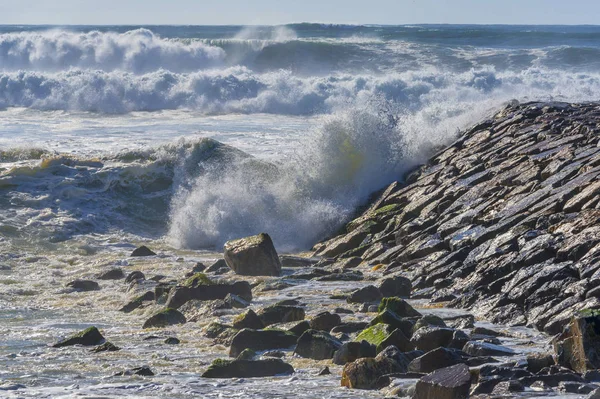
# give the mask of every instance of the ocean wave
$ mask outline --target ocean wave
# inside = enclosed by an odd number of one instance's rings
[[[185,43],[175,40],[167,40],[161,38],[148,29],[136,29],[125,33],[101,32],[95,31],[84,33],[56,30],[32,32],[5,33],[0,35],[0,70],[8,71],[15,70],[60,71],[75,68],[107,71],[122,70],[137,73],[144,73],[161,69],[166,69],[176,72],[194,71],[220,65],[226,54],[221,48],[209,46],[197,41]]]

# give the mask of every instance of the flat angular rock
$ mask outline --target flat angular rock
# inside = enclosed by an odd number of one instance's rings
[[[454,350],[443,348],[437,348],[411,361],[407,368],[409,372],[423,373],[427,374],[439,369],[463,363],[465,363],[460,355]]]
[[[437,370],[430,374],[420,379],[417,383],[415,391],[414,399],[467,399],[469,396],[469,392],[471,384],[471,377],[468,366],[460,364]]]
[[[238,275],[255,276],[281,276],[281,264],[273,243],[269,235],[262,232],[261,234],[236,240],[228,241],[224,247],[224,258],[228,266]]]
[[[471,341],[466,343],[463,349],[464,352],[472,356],[512,356],[517,353],[512,350],[502,346],[480,341]]]
[[[454,337],[455,330],[448,328],[429,326],[421,328],[414,333],[411,340],[417,350],[430,351],[442,347],[449,347]]]
[[[165,306],[176,309],[191,300],[207,300],[225,299],[228,294],[235,294],[247,301],[252,301],[252,291],[250,285],[247,281],[238,281],[231,284],[225,283],[212,283],[205,285],[200,285],[192,287],[186,286],[178,286],[170,290]]]
[[[90,346],[95,346],[104,343],[105,339],[96,327],[90,327],[80,332],[75,334],[70,337],[59,342],[53,345],[54,348],[59,348],[67,346],[77,345]]]
[[[202,375],[203,378],[256,378],[292,374],[295,372],[292,366],[282,361],[281,359],[270,358],[261,360],[230,360],[216,359],[211,365]]]

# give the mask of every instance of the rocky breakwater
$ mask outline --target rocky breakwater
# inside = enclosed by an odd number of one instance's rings
[[[333,258],[338,263],[351,259],[380,268],[383,275],[408,277],[413,283],[412,298],[427,298],[434,302],[449,302],[450,306],[471,309],[476,315],[498,324],[531,326],[551,334],[559,334],[578,310],[600,307],[600,104],[530,103],[510,105],[494,116],[468,130],[454,143],[431,158],[429,162],[408,175],[405,183],[395,182],[388,187],[365,213],[348,224],[345,233],[315,247],[315,255]]]

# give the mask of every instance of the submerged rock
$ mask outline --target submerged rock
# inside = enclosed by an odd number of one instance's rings
[[[227,264],[236,274],[250,276],[280,276],[281,272],[281,263],[269,235],[262,232],[261,234],[227,242],[224,247],[224,258]]]
[[[90,280],[82,280],[79,279],[72,281],[67,284],[67,287],[73,288],[74,290],[81,291],[93,291],[100,290],[100,287],[98,283],[94,281]]]
[[[270,358],[262,360],[230,360],[216,359],[211,365],[202,375],[203,378],[255,378],[279,375],[291,374],[295,372],[292,366],[279,359]]]
[[[125,274],[121,268],[114,268],[99,274],[98,273],[97,278],[100,280],[117,280],[125,278]]]
[[[94,346],[102,344],[105,340],[102,335],[96,327],[90,327],[73,335],[68,338],[61,341],[53,345],[54,348],[58,348],[62,347],[75,345]]]
[[[244,349],[250,349],[257,351],[276,349],[288,349],[296,344],[298,337],[294,334],[287,331],[271,329],[273,330],[261,330],[243,329],[236,334],[232,339],[229,354],[230,357],[237,357]]]

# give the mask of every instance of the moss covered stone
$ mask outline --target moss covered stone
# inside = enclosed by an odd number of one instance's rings
[[[71,336],[68,338],[57,343],[52,346],[58,348],[62,347],[75,345],[94,346],[102,344],[105,340],[102,335],[96,327],[92,326]]]
[[[185,280],[185,281],[181,284],[186,287],[191,287],[191,288],[204,285],[211,285],[213,282],[203,273],[197,273]]]
[[[355,342],[360,342],[364,340],[373,345],[377,346],[389,336],[388,328],[388,324],[380,323],[367,328],[364,330],[356,337]]]
[[[143,328],[164,327],[171,325],[182,324],[186,323],[187,321],[184,315],[180,312],[174,309],[168,308],[163,310],[152,316],[144,323]]]

